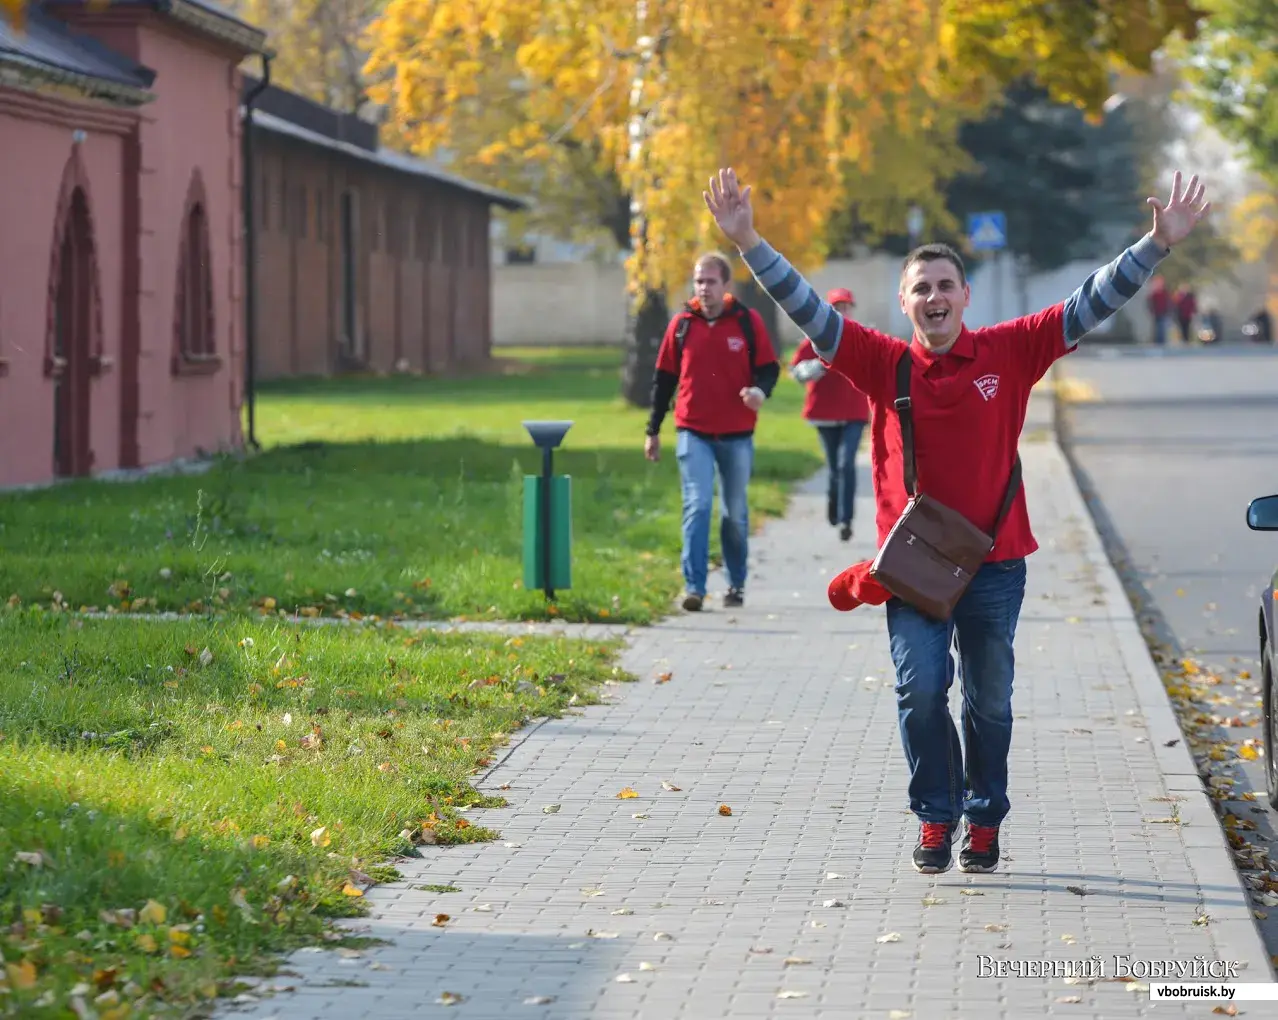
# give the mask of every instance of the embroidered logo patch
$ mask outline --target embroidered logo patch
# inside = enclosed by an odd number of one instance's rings
[[[976,379],[975,384],[982,397],[987,401],[991,400],[997,393],[999,381],[999,376],[996,374],[987,374]]]
[[[745,346],[745,342],[743,338],[737,337],[730,337],[727,342],[728,344],[729,350],[735,353],[742,351]]]

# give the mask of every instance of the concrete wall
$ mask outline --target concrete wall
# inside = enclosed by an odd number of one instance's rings
[[[529,345],[534,346],[620,344],[624,335],[627,312],[624,269],[621,265],[584,262],[493,265],[493,346]]]
[[[624,268],[618,265],[567,262],[494,266],[494,346],[541,346],[621,343],[625,331],[626,301]],[[965,320],[973,328],[1028,314],[1066,298],[1102,263],[1081,260],[1048,273],[1032,275],[1022,287],[1009,256],[1001,260],[973,260],[968,269],[973,298]],[[857,320],[900,337],[910,333],[897,298],[900,258],[877,254],[853,260],[834,260],[809,275],[810,282],[822,293],[837,285],[851,289],[857,300]],[[1260,264],[1239,266],[1236,281],[1215,285],[1199,294],[1199,303],[1215,301],[1222,314],[1226,338],[1236,339],[1241,325],[1262,303],[1267,270]],[[1150,342],[1153,328],[1142,294],[1093,335],[1113,343]],[[788,350],[798,342],[801,334],[782,317],[781,341]]]

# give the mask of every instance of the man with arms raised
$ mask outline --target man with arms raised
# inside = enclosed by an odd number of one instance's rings
[[[962,871],[991,872],[999,861],[999,827],[1011,807],[1007,796],[1015,631],[1025,589],[1025,558],[1037,548],[1021,488],[1000,528],[994,528],[1008,488],[1032,386],[1085,335],[1129,301],[1210,207],[1195,174],[1184,188],[1178,171],[1167,204],[1151,197],[1153,229],[1089,279],[1065,301],[1029,316],[973,331],[962,322],[971,295],[960,256],[946,245],[924,245],[907,255],[900,278],[899,303],[912,324],[910,384],[919,490],[958,513],[997,541],[946,622],[932,618],[875,586],[862,571],[859,589],[840,606],[849,609],[863,601],[885,602],[891,653],[896,667],[899,727],[910,772],[909,805],[922,824],[912,863],[920,873],[941,873],[952,867],[952,845],[964,816],[968,822],[958,862]],[[878,535],[881,546],[907,504],[900,420],[894,408],[900,341],[840,316],[754,229],[749,186],[742,190],[731,168],[712,178],[705,200],[722,232],[737,245],[753,274],[829,364],[865,393],[873,408],[871,446]],[[957,638],[963,684],[963,744],[948,713],[948,690],[954,677],[950,643]]]

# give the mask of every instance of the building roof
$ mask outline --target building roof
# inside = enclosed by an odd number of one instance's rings
[[[155,72],[134,62],[92,38],[78,33],[33,5],[27,12],[24,25],[20,28],[0,18],[0,83],[8,76],[71,86],[89,95],[136,106],[152,99],[149,89],[155,78]]]
[[[109,0],[111,8],[146,8],[168,17],[206,35],[237,47],[248,53],[267,53],[266,33],[261,29],[235,16],[231,11],[216,0]],[[45,7],[87,7],[91,0],[38,0]]]
[[[225,41],[237,44],[252,53],[268,53],[266,31],[234,15],[223,5],[212,0],[142,0],[158,11]]]
[[[317,131],[265,110],[254,109],[252,122],[263,131],[336,152],[360,161],[380,166],[391,171],[435,181],[488,199],[491,203],[510,210],[522,210],[531,207],[528,200],[497,189],[473,182],[447,172],[433,163],[379,145],[371,149]]]

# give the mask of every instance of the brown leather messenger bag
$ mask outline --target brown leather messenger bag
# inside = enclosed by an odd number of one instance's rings
[[[901,424],[905,486],[910,499],[872,563],[870,575],[895,596],[934,619],[946,621],[994,545],[997,532],[1009,512],[1022,480],[1022,466],[1018,452],[992,535],[988,535],[959,513],[917,490],[914,426],[910,394],[912,360],[908,346],[896,365],[896,410]]]

